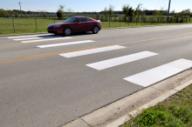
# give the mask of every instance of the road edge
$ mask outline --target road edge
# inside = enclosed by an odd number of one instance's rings
[[[192,84],[192,69],[188,70],[168,79],[154,85],[146,88],[133,94],[123,98],[113,103],[103,107],[90,113],[80,117],[77,119],[66,124],[61,126],[62,127],[117,127],[121,125],[140,114],[143,110],[156,105],[157,104],[165,100],[171,96],[182,90],[188,86]]]
[[[124,29],[135,28],[150,27],[154,27],[167,26],[182,25],[188,25],[191,23],[185,23],[181,24],[158,24],[150,25],[136,26],[122,27],[118,27],[104,28],[101,30],[108,30],[106,31],[111,30],[115,30]],[[20,36],[31,35],[42,34],[46,34],[49,32],[36,32],[32,33],[16,33],[4,34],[0,34],[0,37],[4,37],[15,36]]]

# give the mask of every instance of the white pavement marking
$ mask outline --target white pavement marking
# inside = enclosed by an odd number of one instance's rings
[[[85,40],[83,41],[78,41],[70,42],[60,43],[45,45],[40,45],[36,47],[41,48],[48,48],[52,47],[65,46],[74,45],[78,44],[91,43],[96,42],[92,40]]]
[[[126,47],[118,45],[111,45],[113,46],[108,46],[97,48],[84,50],[72,52],[60,54],[60,56],[66,57],[67,58],[71,58],[81,56],[93,54],[105,52],[110,51],[122,49],[126,48]]]
[[[17,38],[12,40],[17,41],[29,40],[33,40],[42,39],[41,37],[28,37],[26,38]]]
[[[124,78],[124,80],[131,82],[135,84],[137,84],[141,86],[146,87],[161,81],[170,77],[177,74],[190,68],[192,68],[192,61],[185,59],[181,59],[165,64],[155,68],[142,72],[129,77]]]
[[[97,70],[102,70],[110,68],[116,66],[132,62],[140,60],[146,58],[151,57],[159,54],[152,52],[148,51],[144,51],[142,52],[141,52],[129,55],[119,57],[106,60],[94,63],[88,64],[86,65],[89,67],[93,68]]]
[[[13,36],[7,37],[10,39],[23,38],[36,37],[47,36],[54,35],[52,34],[39,34],[37,35],[31,35],[17,36]]]
[[[59,40],[71,39],[71,37],[55,37],[51,38],[44,38],[36,40],[35,40],[22,41],[22,43],[26,43],[24,44],[29,43],[42,42],[48,41]]]

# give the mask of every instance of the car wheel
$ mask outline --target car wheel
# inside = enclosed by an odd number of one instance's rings
[[[92,34],[97,34],[99,31],[100,30],[99,27],[95,26],[92,31],[94,33]]]
[[[72,30],[69,28],[65,28],[64,31],[64,35],[68,36],[72,34]]]

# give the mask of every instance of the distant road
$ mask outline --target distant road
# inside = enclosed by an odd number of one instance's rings
[[[48,34],[5,37],[0,37],[0,123],[0,127],[58,127],[85,114],[89,113],[105,105],[113,102],[151,85],[157,82],[181,72],[192,66],[192,25],[172,25],[170,26],[144,27],[138,28],[104,30],[96,35],[89,34],[87,35],[79,35],[67,37],[56,36]]]

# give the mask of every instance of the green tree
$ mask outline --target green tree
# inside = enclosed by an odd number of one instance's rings
[[[104,18],[109,20],[107,21],[111,20],[111,19],[113,15],[113,6],[110,5],[109,8],[105,7],[105,8],[102,12],[102,14],[106,17]]]
[[[136,22],[140,21],[141,14],[142,16],[143,14],[141,8],[142,10],[142,4],[138,4],[135,10],[134,16],[135,14],[136,18]]]
[[[108,14],[111,18],[113,14],[113,7],[114,6],[110,5],[108,10]]]
[[[142,15],[142,9],[141,11],[142,5],[143,4],[138,4],[135,10],[135,14],[137,17]]]
[[[180,13],[184,16],[190,16],[191,14],[191,10],[189,9],[184,9],[186,10],[182,10]]]
[[[108,14],[109,22],[109,26],[110,28],[111,24],[113,13],[113,7],[114,6],[110,5],[107,12]]]
[[[124,21],[127,21],[129,8],[129,5],[124,5],[122,9],[124,16]]]
[[[2,9],[0,9],[0,17],[4,17],[8,15],[7,13],[8,12]]]
[[[105,8],[102,13],[104,16],[104,20],[107,21],[108,19],[108,10],[105,6]]]
[[[184,9],[186,10],[182,10],[180,13],[180,14],[182,18],[182,22],[189,22],[190,20],[191,14],[191,10],[189,9]]]
[[[162,22],[164,21],[160,19],[164,18],[163,17],[163,10],[156,10],[154,13],[154,15],[158,23]],[[167,21],[165,20],[164,20],[165,23]]]
[[[129,19],[129,21],[132,22],[133,20],[134,13],[134,9],[128,5],[124,5],[122,9],[123,12],[125,17],[125,21],[128,17]]]
[[[64,6],[60,5],[60,6],[56,14],[58,19],[63,19],[64,17]]]

